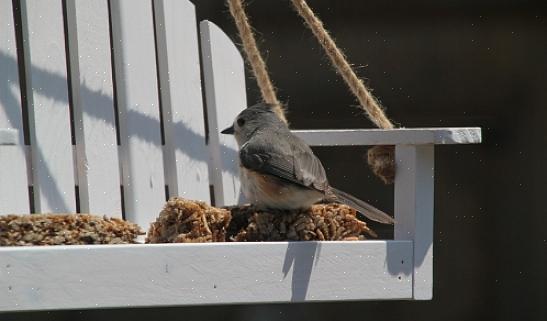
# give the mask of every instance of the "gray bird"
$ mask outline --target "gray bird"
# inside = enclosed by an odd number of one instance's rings
[[[249,202],[260,207],[276,209],[296,209],[307,208],[316,203],[323,200],[342,203],[354,208],[368,218],[377,222],[394,224],[393,218],[369,204],[349,194],[330,186],[324,169],[320,161],[305,142],[291,132],[285,123],[280,120],[273,111],[272,106],[264,103],[259,103],[244,110],[236,118],[232,126],[223,130],[221,134],[233,134],[239,147],[240,175],[243,193]]]

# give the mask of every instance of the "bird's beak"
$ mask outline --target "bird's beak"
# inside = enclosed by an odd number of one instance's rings
[[[234,129],[233,125],[221,131],[222,134],[229,134],[233,135],[234,133]]]

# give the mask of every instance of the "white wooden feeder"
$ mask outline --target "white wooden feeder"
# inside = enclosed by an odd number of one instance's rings
[[[22,1],[23,55],[17,56],[12,0],[0,0],[0,213],[30,213],[28,186],[32,186],[35,213],[75,212],[78,198],[80,211],[122,217],[122,185],[126,218],[146,228],[155,218],[166,201],[166,185],[170,195],[210,201],[210,184],[217,205],[236,204],[239,198],[235,140],[219,134],[247,104],[243,61],[237,49],[225,34],[211,22],[201,21],[198,33],[193,4],[185,0],[133,0],[103,1],[66,1],[67,29],[63,23],[62,0]],[[433,292],[433,245],[434,145],[480,143],[480,128],[417,128],[413,129],[310,130],[294,131],[312,145],[396,145],[397,173],[395,183],[395,240],[349,242],[312,242],[113,245],[0,248],[0,311],[40,310],[278,302],[405,299],[429,300]],[[19,71],[23,67],[29,115],[30,146],[24,145]],[[209,137],[206,144],[200,69],[203,68]],[[76,145],[71,142],[69,100],[72,104]],[[120,147],[116,141],[116,127],[119,123]],[[162,144],[160,121],[166,138]]]

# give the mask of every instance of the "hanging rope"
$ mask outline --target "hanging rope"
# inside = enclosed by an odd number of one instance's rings
[[[235,22],[244,50],[247,60],[251,67],[257,81],[264,102],[274,105],[274,110],[280,119],[287,123],[283,108],[277,97],[276,92],[268,73],[266,66],[257,46],[253,32],[250,26],[249,21],[242,4],[242,0],[227,0],[230,12]]]
[[[291,0],[293,5],[320,43],[336,69],[358,100],[367,117],[378,127],[384,129],[391,129],[395,127],[386,116],[381,105],[365,86],[362,80],[358,78],[343,54],[327,31],[308,5],[305,0]],[[251,67],[256,79],[264,101],[273,105],[276,113],[283,121],[287,123],[283,108],[276,95],[275,89],[270,79],[263,59],[257,47],[254,35],[250,26],[249,21],[242,4],[242,0],[227,0],[230,12],[235,21],[247,60]],[[374,146],[368,150],[367,161],[373,172],[387,184],[393,183],[395,175],[394,146]]]
[[[379,102],[370,92],[366,87],[361,79],[358,78],[342,52],[324,27],[322,22],[314,13],[304,0],[291,0],[294,7],[323,48],[333,65],[344,80],[352,92],[357,98],[361,106],[366,113],[369,119],[378,127],[384,129],[391,129],[395,127],[386,116]],[[395,176],[394,146],[374,146],[367,151],[367,161],[373,172],[387,184],[393,183]]]
[[[359,100],[360,104],[367,114],[369,119],[378,127],[384,129],[392,129],[394,126],[386,116],[380,104],[365,86],[361,79],[358,78],[343,54],[327,31],[325,29],[322,22],[315,15],[311,9],[307,4],[305,0],[291,0],[292,3],[296,10],[311,30],[323,48],[330,59],[332,64],[344,80],[352,92]]]

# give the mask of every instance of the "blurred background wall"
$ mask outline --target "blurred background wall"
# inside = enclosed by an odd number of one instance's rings
[[[431,0],[391,1],[309,0],[310,5],[322,19],[341,47],[387,109],[387,115],[404,127],[479,126],[483,128],[483,144],[466,146],[441,146],[436,149],[434,300],[421,302],[395,301],[200,307],[157,309],[133,309],[10,314],[0,315],[1,320],[279,320],[547,320],[547,208],[543,202],[547,197],[547,29],[547,2],[543,0],[463,0],[435,1]],[[281,99],[288,103],[288,118],[293,128],[347,128],[372,127],[308,30],[304,27],[288,1],[254,1],[248,5],[248,12],[261,39],[260,43]],[[315,150],[327,169],[332,184],[357,195],[388,211],[393,211],[393,188],[382,184],[364,165],[363,156],[367,148],[321,148]],[[214,21],[238,43],[237,35],[223,0],[194,0],[199,18]],[[251,103],[259,100],[259,92],[253,79],[248,77],[248,99]],[[391,230],[374,225],[388,238]]]

